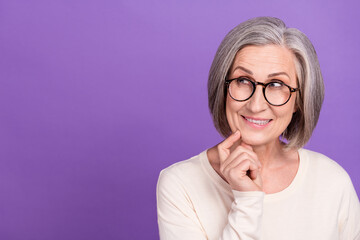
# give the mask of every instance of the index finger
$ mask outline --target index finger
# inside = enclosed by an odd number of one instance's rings
[[[226,139],[218,145],[218,149],[220,160],[220,162],[222,162],[228,157],[230,153],[230,149],[233,145],[235,142],[239,140],[241,135],[240,133],[241,132],[237,130],[236,132],[231,135]]]

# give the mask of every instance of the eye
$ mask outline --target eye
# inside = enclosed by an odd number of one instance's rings
[[[270,82],[268,85],[269,88],[280,88],[284,87],[284,84],[281,82]]]
[[[250,85],[252,84],[251,80],[245,77],[241,77],[236,79],[236,83],[239,85]]]

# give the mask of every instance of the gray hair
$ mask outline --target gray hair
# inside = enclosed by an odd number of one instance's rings
[[[279,19],[271,17],[258,17],[246,21],[240,24],[230,31],[225,37],[218,48],[210,69],[208,81],[208,102],[211,115],[216,129],[223,137],[227,137],[232,133],[226,117],[226,103],[227,89],[225,85],[225,79],[236,55],[238,51],[247,46],[253,45],[257,46],[268,45],[278,45],[283,46],[290,50],[295,56],[295,64],[298,86],[300,89],[300,94],[296,94],[296,110],[289,125],[284,132],[281,137],[288,141],[287,147],[293,147],[298,148],[302,147],[308,142],[317,123],[319,116],[324,96],[324,88],[322,76],[316,52],[310,40],[300,30],[293,28],[287,28],[284,22]]]

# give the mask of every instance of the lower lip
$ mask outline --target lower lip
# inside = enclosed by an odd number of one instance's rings
[[[269,125],[272,121],[273,120],[271,120],[267,123],[263,125],[259,125],[255,123],[249,121],[244,117],[242,115],[242,117],[246,123],[248,125],[252,127],[252,128],[259,129],[263,129]]]

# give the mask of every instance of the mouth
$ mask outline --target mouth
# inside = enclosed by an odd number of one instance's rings
[[[250,123],[260,126],[264,126],[268,124],[268,123],[272,121],[272,119],[259,119],[253,118],[242,116],[244,119]]]

